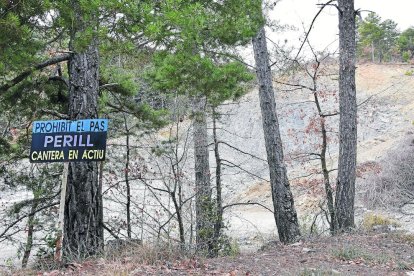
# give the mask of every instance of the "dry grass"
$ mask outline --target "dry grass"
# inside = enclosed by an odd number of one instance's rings
[[[287,246],[279,243],[275,243],[265,250],[250,254],[243,254],[232,257],[222,257],[210,259],[185,258],[172,248],[154,247],[147,245],[129,248],[122,252],[109,258],[98,258],[86,260],[80,263],[73,263],[60,270],[50,271],[23,270],[15,271],[14,275],[114,275],[276,275],[335,275],[339,274],[350,275],[402,275],[403,271],[414,269],[414,236],[401,233],[386,233],[377,234],[369,233],[355,233],[351,235],[342,235],[334,237],[328,237],[312,238],[296,244]]]
[[[107,260],[117,262],[121,261],[129,260],[136,264],[140,264],[153,265],[164,262],[171,262],[184,257],[184,255],[177,246],[173,245],[163,244],[142,244],[144,245],[136,244],[130,244],[114,250],[107,250],[103,257]]]
[[[364,217],[362,222],[362,226],[364,229],[369,231],[374,230],[379,227],[384,227],[388,229],[388,227],[392,227],[395,228],[400,227],[400,224],[396,221],[384,215],[372,213],[366,213]]]
[[[390,233],[390,237],[394,239],[396,241],[402,242],[402,243],[414,246],[414,234],[405,233],[401,232],[396,232],[391,234]],[[413,257],[414,259],[414,256]]]
[[[153,267],[164,268],[183,259],[189,259],[175,246],[164,244],[129,244],[121,247],[113,248],[107,248],[103,255],[85,259],[86,260],[67,263],[60,266],[51,260],[38,260],[31,269],[24,269],[12,271],[0,271],[0,275],[46,275],[99,275],[143,275],[147,274],[135,273],[146,270],[151,271]]]
[[[413,168],[414,160],[414,136],[410,131],[408,135],[397,144],[393,150],[389,152],[381,163],[383,170],[379,172],[375,172],[369,176],[365,181],[366,190],[364,198],[366,205],[371,208],[379,207],[386,208],[393,208],[401,206],[405,203],[414,202],[414,172]]]

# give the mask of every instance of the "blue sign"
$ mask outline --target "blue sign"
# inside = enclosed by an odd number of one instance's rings
[[[108,126],[108,119],[87,119],[85,120],[70,121],[68,120],[41,121],[33,121],[32,132],[32,141],[29,159],[33,163],[56,162],[100,161],[105,160],[107,132]]]

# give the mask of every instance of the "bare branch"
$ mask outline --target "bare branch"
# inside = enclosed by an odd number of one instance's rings
[[[118,235],[117,235],[108,227],[103,223],[102,224],[103,228],[109,232],[115,239],[120,239]]]
[[[285,85],[287,86],[296,87],[300,89],[303,89],[301,88],[313,91],[313,88],[303,85],[299,84],[295,84],[287,83],[275,80],[273,81],[279,84]]]
[[[250,175],[267,182],[269,182],[270,181],[257,175],[243,168],[239,165],[233,163],[233,162],[223,159],[221,160],[224,162],[230,163],[228,164],[223,163],[222,165],[224,166],[231,167],[235,167]]]
[[[99,90],[104,89],[110,88],[115,86],[119,86],[119,83],[106,83],[108,84],[104,84],[99,87]]]
[[[66,87],[69,87],[69,84],[67,80],[61,76],[51,76],[53,77],[49,77],[49,81],[56,81],[64,83]]]
[[[385,92],[396,85],[396,83],[394,83],[392,84],[386,88],[370,96],[361,102],[357,104],[357,108],[358,107],[365,104],[366,103],[370,101],[373,97],[378,96],[378,95],[383,93],[384,92]]]
[[[44,114],[51,115],[59,118],[60,119],[65,119],[65,120],[69,119],[69,116],[65,114],[63,114],[53,110],[43,109],[39,110]]]
[[[308,39],[310,32],[311,31],[316,20],[320,14],[326,6],[337,6],[333,4],[331,4],[337,0],[331,0],[324,4],[318,4],[318,6],[321,6],[320,9],[315,16],[312,21],[308,31],[306,33],[304,40],[301,45],[294,59],[295,61],[299,57],[300,53],[302,50],[304,45]],[[270,67],[274,66],[277,63],[275,62],[271,64]]]
[[[0,238],[2,238],[7,232],[8,231],[15,225],[24,219],[24,218],[35,215],[37,213],[45,209],[55,206],[59,204],[59,202],[53,202],[38,209],[34,211],[24,215],[15,220],[15,221],[6,227],[4,231],[0,234]]]
[[[259,160],[262,161],[267,162],[267,160],[263,159],[252,154],[241,150],[231,145],[226,142],[222,141],[217,142],[225,145],[246,155],[250,155],[249,156]]]
[[[324,113],[319,114],[320,116],[324,118],[327,117],[335,116],[341,114],[338,112],[333,112],[335,113],[331,113],[323,114]]]
[[[236,203],[230,204],[223,206],[223,210],[227,208],[236,206],[253,205],[257,205],[264,208],[265,209],[271,212],[272,213],[274,213],[273,210],[272,210],[266,206],[260,203],[254,202],[245,202],[243,203]]]

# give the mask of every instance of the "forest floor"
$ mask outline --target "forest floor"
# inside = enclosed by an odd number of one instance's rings
[[[272,242],[257,252],[209,259],[189,258],[184,257],[180,258],[170,256],[167,261],[161,261],[140,256],[144,251],[137,248],[134,254],[116,256],[111,259],[99,259],[70,264],[64,268],[50,271],[34,270],[20,270],[7,273],[11,275],[43,275],[47,276],[68,275],[227,275],[231,276],[240,275],[414,275],[414,235],[410,235],[399,232],[361,232],[331,237],[315,237],[290,245],[283,245],[278,242]]]

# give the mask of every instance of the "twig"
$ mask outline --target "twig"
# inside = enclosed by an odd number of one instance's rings
[[[223,159],[221,160],[224,162],[226,162],[230,164],[231,165],[225,164],[223,162],[223,166],[231,167],[235,167],[238,168],[243,171],[250,175],[254,176],[255,177],[264,181],[268,182],[270,181],[257,175],[249,171],[248,171],[240,166],[241,165],[234,164],[233,162]]]
[[[231,145],[226,142],[222,141],[219,141],[217,142],[223,144],[227,146],[244,154],[259,160],[262,161],[267,162],[267,160],[263,159],[252,154],[241,150]]]
[[[103,228],[109,232],[115,239],[120,239],[118,235],[117,235],[109,228],[104,224],[102,224]]]
[[[223,206],[223,210],[230,207],[246,205],[257,205],[264,208],[265,209],[271,212],[272,213],[273,213],[275,212],[266,206],[260,203],[254,202],[243,202],[241,203],[236,203],[230,204]]]
[[[69,119],[69,116],[65,114],[60,113],[56,111],[52,110],[45,109],[41,109],[40,111],[45,114],[51,115],[57,117],[61,119],[65,119],[65,120]]]
[[[34,211],[24,215],[20,217],[15,221],[6,227],[4,231],[0,234],[0,238],[4,236],[7,232],[10,229],[15,225],[24,219],[24,218],[35,215],[37,213],[45,209],[55,206],[59,204],[59,202],[53,202],[53,203],[46,205]]]
[[[297,59],[301,52],[304,45],[308,39],[311,29],[312,29],[315,22],[317,18],[326,6],[328,6],[332,4],[330,3],[337,1],[335,0],[331,0],[324,4],[320,4],[321,8],[320,9],[313,19],[310,26],[308,31],[306,33],[305,38],[300,47],[298,51],[298,52],[293,60],[297,60]],[[270,68],[276,64],[276,62],[275,62],[270,65]]]

